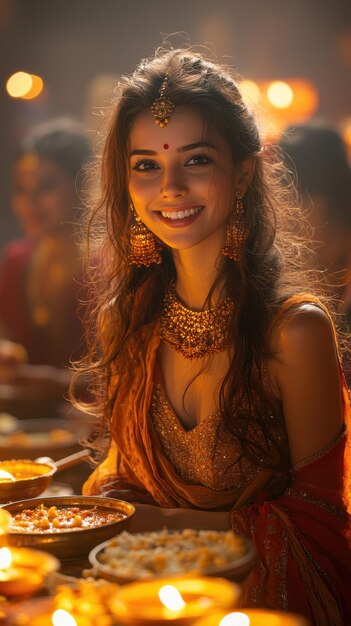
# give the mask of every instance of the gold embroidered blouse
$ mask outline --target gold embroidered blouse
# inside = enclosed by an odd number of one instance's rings
[[[214,490],[234,490],[239,495],[260,470],[246,457],[241,454],[239,442],[226,429],[218,411],[210,414],[191,430],[186,430],[171,405],[162,384],[155,383],[151,406],[151,417],[166,456],[183,480],[204,485]],[[286,437],[285,429],[279,428],[273,415],[270,416],[277,440],[283,441]],[[261,434],[260,441],[264,445],[263,437]]]

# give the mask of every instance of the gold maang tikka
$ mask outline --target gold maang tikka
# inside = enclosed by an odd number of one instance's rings
[[[160,87],[159,96],[153,103],[151,106],[151,111],[155,118],[155,123],[159,125],[162,128],[166,126],[170,121],[170,116],[174,110],[175,106],[172,101],[168,99],[165,95],[167,89],[168,83],[168,77],[167,74]]]

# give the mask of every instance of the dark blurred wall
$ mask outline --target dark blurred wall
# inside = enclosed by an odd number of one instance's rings
[[[193,45],[207,45],[227,62],[234,64],[242,75],[249,78],[274,78],[305,77],[316,83],[320,93],[319,114],[336,121],[350,114],[351,90],[351,0],[153,0],[129,2],[125,0],[0,0],[0,137],[0,246],[18,232],[9,208],[10,170],[16,147],[27,130],[34,124],[55,115],[69,114],[81,119],[85,112],[90,81],[99,73],[118,75],[131,71],[140,58],[150,55],[162,41],[163,35],[186,30]],[[33,101],[14,100],[6,95],[5,86],[7,78],[20,69],[42,76],[46,86],[44,95]],[[175,45],[183,40],[176,37]]]

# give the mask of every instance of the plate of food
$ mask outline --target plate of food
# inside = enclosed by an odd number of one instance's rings
[[[93,547],[127,529],[135,512],[135,508],[130,504],[122,500],[93,496],[82,496],[74,495],[69,496],[38,498],[15,502],[2,506],[13,516],[9,528],[9,544],[14,546],[38,548],[49,552],[61,560],[75,559],[85,557]]]
[[[77,425],[69,420],[56,418],[48,419],[38,419],[18,420],[7,414],[1,414],[6,417],[2,420],[2,426],[0,429],[0,460],[7,460],[15,458],[49,456],[55,460],[72,453],[80,449],[79,440],[80,435],[77,431]]]
[[[111,582],[124,583],[166,577],[192,575],[224,577],[233,580],[239,581],[245,578],[255,563],[256,557],[254,546],[246,537],[237,535],[231,531],[201,530],[190,529],[178,530],[162,529],[164,530],[132,534],[126,531],[94,548],[89,555],[89,560],[93,568],[93,572]]]

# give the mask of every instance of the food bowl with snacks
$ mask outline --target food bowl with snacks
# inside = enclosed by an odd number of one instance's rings
[[[93,573],[112,582],[123,583],[154,579],[160,577],[177,577],[186,575],[215,576],[220,576],[240,582],[248,575],[256,560],[256,554],[253,544],[245,537],[237,535],[232,531],[198,530],[193,529],[175,530],[162,529],[164,530],[132,534],[126,531],[94,548],[89,555],[89,560],[93,568]]]
[[[38,548],[49,552],[61,560],[67,560],[85,557],[94,546],[108,539],[129,528],[135,509],[131,504],[122,500],[93,496],[74,496],[38,498],[15,502],[2,506],[12,515],[8,538],[9,544],[13,546]]]

